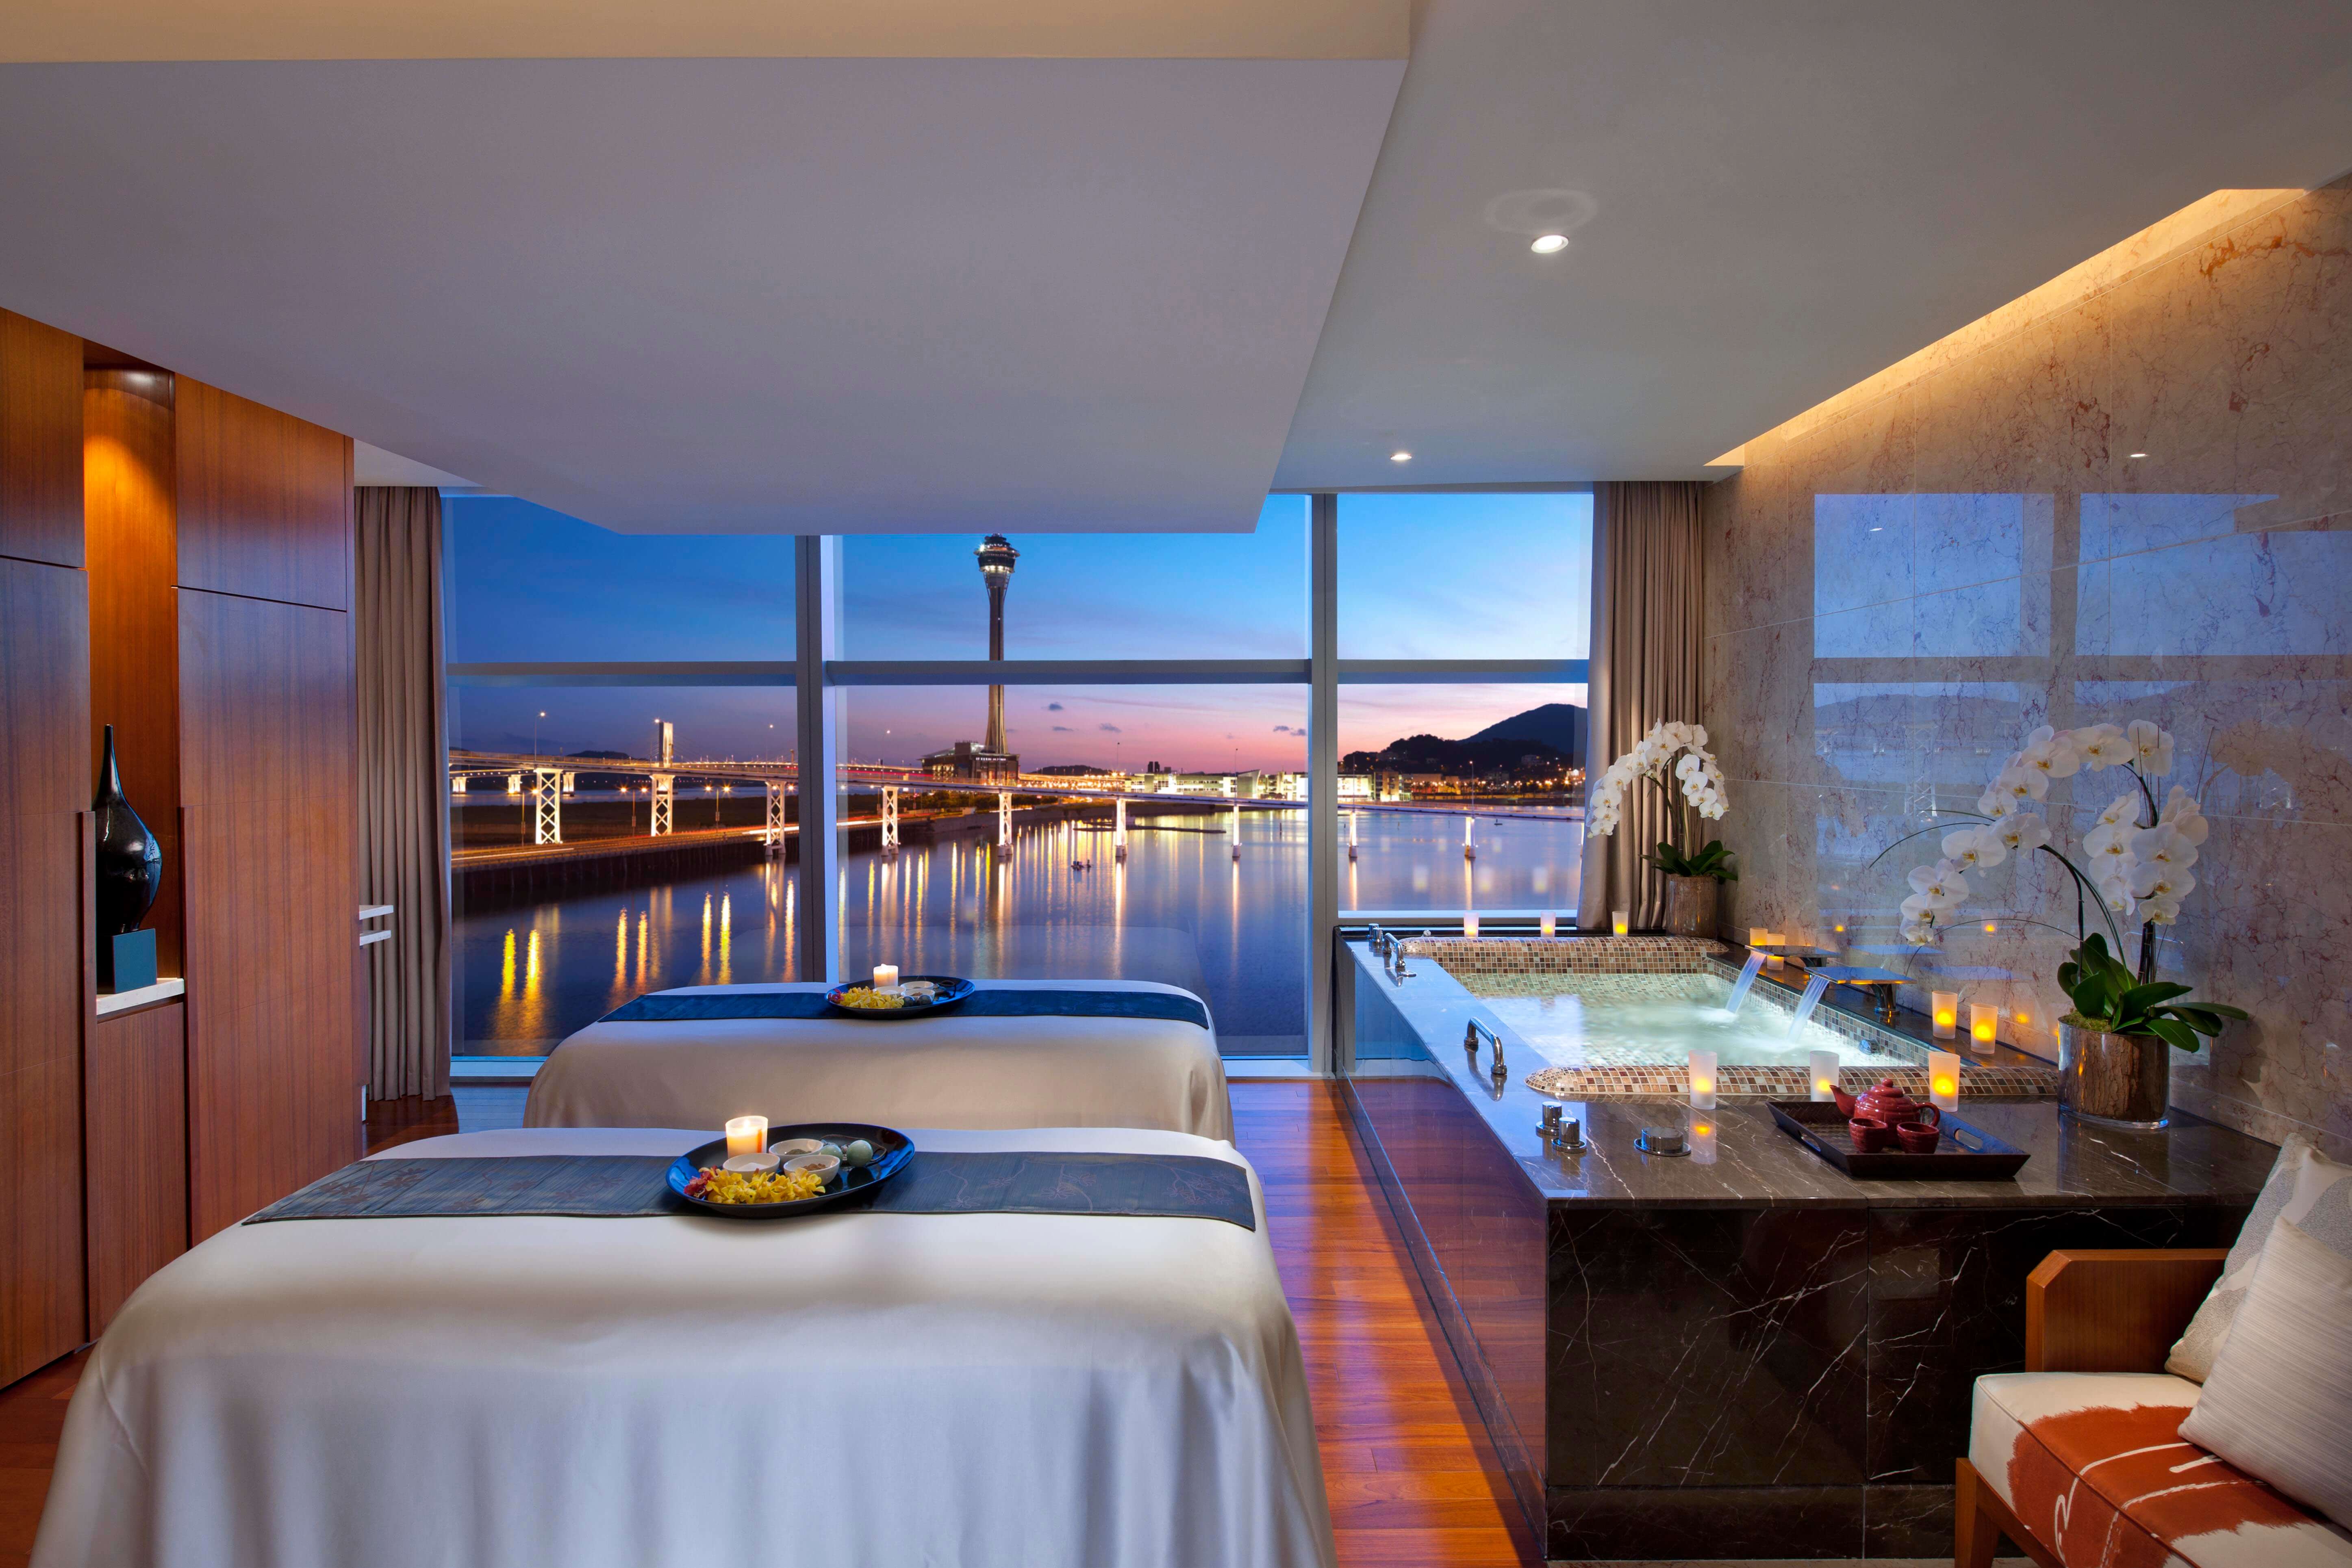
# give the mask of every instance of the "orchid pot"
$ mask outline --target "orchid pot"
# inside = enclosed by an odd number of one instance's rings
[[[1667,933],[1684,937],[1711,937],[1718,925],[1721,882],[1717,877],[1705,875],[1669,875],[1664,878],[1665,889],[1664,924]]]
[[[2059,1100],[2063,1111],[2088,1121],[2126,1130],[2154,1131],[2167,1127],[2169,1118],[2169,1046],[2157,1036],[2107,1032],[2078,1026],[2071,1016],[2059,1026]]]

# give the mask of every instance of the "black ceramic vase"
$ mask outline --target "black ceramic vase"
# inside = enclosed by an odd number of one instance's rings
[[[92,805],[96,820],[96,909],[98,933],[101,940],[137,931],[158,895],[162,868],[162,851],[148,828],[131,805],[121,790],[112,726],[105,726],[101,784]]]

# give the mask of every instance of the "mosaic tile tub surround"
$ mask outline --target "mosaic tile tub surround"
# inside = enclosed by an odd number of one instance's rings
[[[1687,1047],[1645,1029],[1645,1020],[1679,1015],[1682,1026],[1720,1007],[1738,973],[1717,943],[1692,939],[1643,936],[1540,940],[1415,938],[1404,942],[1406,953],[1433,959],[1549,1063],[1527,1076],[1527,1087],[1550,1098],[1580,1100],[1679,1096],[1686,1089],[1686,1065],[1677,1058]],[[1795,1002],[1779,984],[1758,983],[1738,1015],[1745,1029],[1725,1039],[1717,1092],[1736,1098],[1804,1099],[1811,1093],[1810,1049],[1835,1049],[1841,1085],[1852,1093],[1890,1078],[1907,1093],[1925,1098],[1927,1043],[1838,1008],[1817,1008],[1800,1037],[1783,1038]],[[2055,1093],[2055,1069],[2045,1066],[1978,1063],[1962,1052],[1962,1094],[1975,1097],[2045,1098]]]

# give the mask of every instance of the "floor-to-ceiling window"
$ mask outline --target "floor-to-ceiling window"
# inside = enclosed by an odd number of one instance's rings
[[[803,978],[813,951],[835,976],[880,963],[983,977],[1119,976],[1179,984],[1208,998],[1229,1057],[1307,1061],[1317,1036],[1314,975],[1328,960],[1310,868],[1317,835],[1328,835],[1336,887],[1321,917],[1573,909],[1590,552],[1590,498],[1578,492],[1273,496],[1248,533],[846,536],[822,548],[824,592],[797,582],[791,538],[614,534],[509,500],[453,498],[446,508],[453,813],[462,1055],[533,1057],[633,994],[670,985]],[[800,752],[819,743],[835,763],[829,833],[800,842]],[[798,732],[795,652],[823,670],[824,698]],[[1320,689],[1337,739],[1309,743]],[[794,602],[821,606],[796,628]]]
[[[1343,837],[1338,909],[1362,918],[1574,911],[1580,850],[1591,543],[1589,492],[1480,491],[1348,494],[1338,498],[1339,805]]]

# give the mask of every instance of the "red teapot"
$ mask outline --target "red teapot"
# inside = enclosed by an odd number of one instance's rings
[[[1929,1103],[1915,1100],[1898,1089],[1892,1079],[1885,1079],[1858,1097],[1833,1087],[1832,1091],[1840,1112],[1850,1119],[1859,1117],[1878,1121],[1892,1128],[1908,1121],[1928,1126],[1938,1125],[1940,1111]]]

